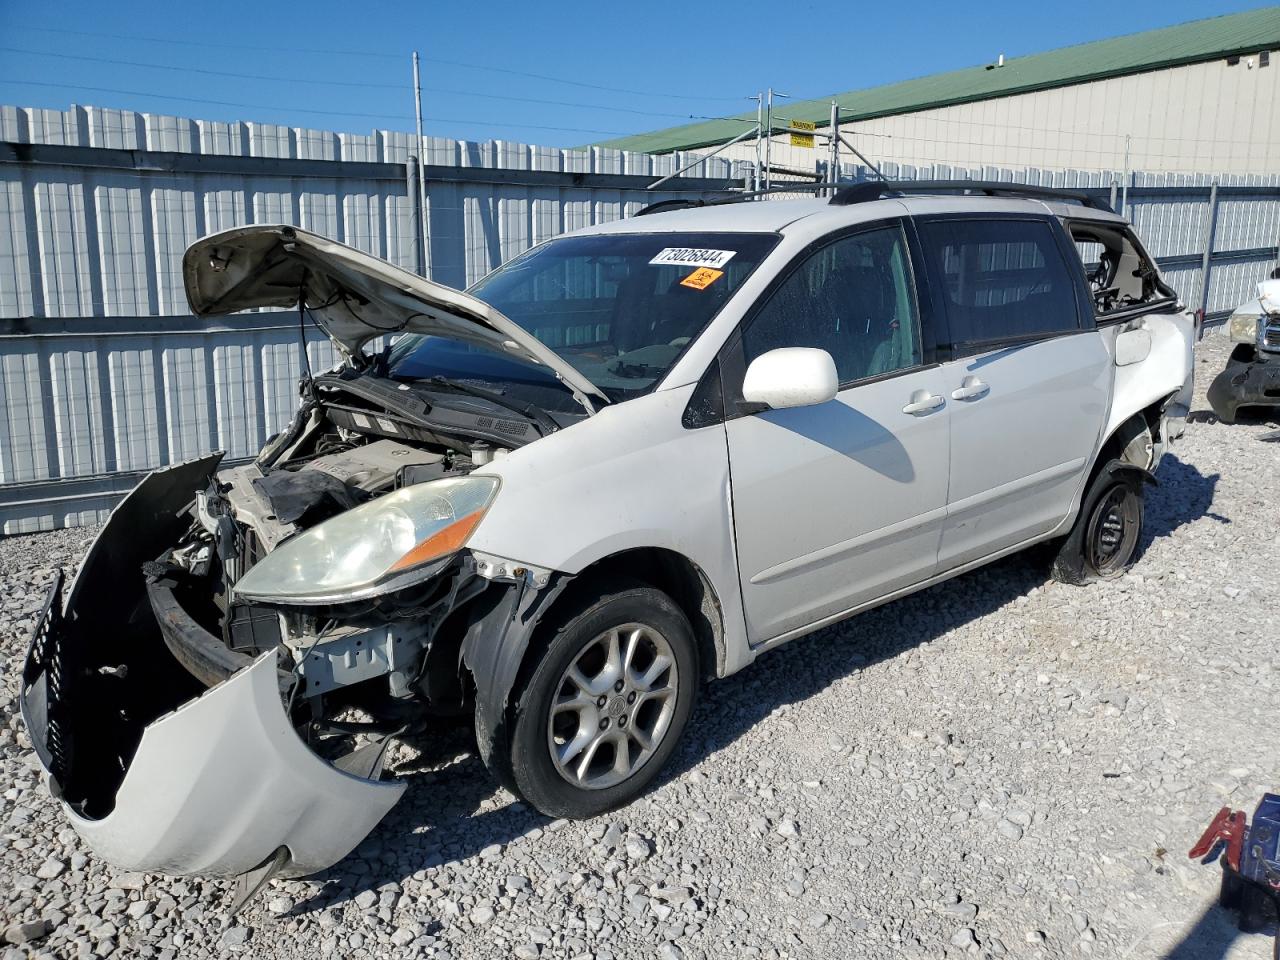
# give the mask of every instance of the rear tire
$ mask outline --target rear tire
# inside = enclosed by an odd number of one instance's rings
[[[1116,578],[1128,571],[1139,556],[1144,505],[1142,480],[1131,471],[1117,472],[1112,469],[1117,465],[1114,461],[1101,470],[1091,483],[1071,532],[1061,544],[1053,561],[1052,576],[1061,582],[1082,585],[1099,580]]]
[[[517,794],[550,817],[589,818],[624,805],[642,794],[670,758],[687,724],[698,686],[698,654],[693,630],[683,612],[664,592],[638,583],[621,585],[568,611],[549,635],[515,702],[510,751],[510,770]]]

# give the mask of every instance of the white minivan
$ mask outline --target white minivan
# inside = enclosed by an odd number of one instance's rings
[[[671,203],[539,244],[460,293],[293,226],[246,226],[201,239],[185,255],[187,298],[199,316],[284,307],[327,331],[344,358],[335,369],[303,377],[298,415],[253,461],[222,465],[218,454],[151,473],[120,505],[102,530],[64,601],[56,583],[24,668],[22,709],[37,751],[74,827],[104,859],[136,871],[265,877],[317,872],[344,857],[398,800],[406,784],[386,762],[388,745],[441,713],[473,717],[480,756],[500,782],[548,816],[588,817],[627,803],[655,779],[685,729],[700,683],[730,674],[789,639],[1044,540],[1056,544],[1055,574],[1074,583],[1119,575],[1139,550],[1144,489],[1189,410],[1194,324],[1125,221],[1088,196],[1001,183],[862,183],[814,200]]]

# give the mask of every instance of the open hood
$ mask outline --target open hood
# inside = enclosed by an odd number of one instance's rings
[[[586,377],[529,333],[483,301],[461,291],[428,280],[354,248],[289,225],[255,225],[231,229],[199,239],[184,252],[183,272],[187,298],[195,315],[221,315],[252,308],[297,306],[300,299],[342,353],[357,363],[362,362],[361,346],[384,334],[413,333],[440,336],[492,349],[551,369],[591,414],[597,401],[609,401]]]

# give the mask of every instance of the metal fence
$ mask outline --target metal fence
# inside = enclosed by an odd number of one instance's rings
[[[292,416],[302,361],[296,312],[263,311],[204,321],[188,313],[180,268],[183,249],[200,235],[244,223],[294,223],[462,288],[534,243],[568,230],[633,215],[645,203],[752,183],[751,165],[711,157],[655,192],[644,187],[695,158],[681,154],[659,157],[603,149],[567,150],[503,142],[473,143],[428,137],[425,194],[419,204],[413,135],[386,131],[355,135],[251,123],[223,123],[92,108],[53,111],[0,107],[0,532],[13,533],[98,521],[144,471],[218,448],[234,459],[250,456]],[[969,177],[1083,187],[1118,195],[1170,281],[1189,304],[1219,316],[1242,301],[1276,258],[1280,229],[1280,179],[1135,174],[1125,183],[1114,174],[887,165],[886,175],[903,178]],[[336,359],[328,342],[310,332],[307,352],[313,369],[325,368]],[[870,171],[848,166],[844,177],[865,180]]]

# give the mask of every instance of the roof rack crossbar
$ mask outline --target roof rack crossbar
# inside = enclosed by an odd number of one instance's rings
[[[787,185],[752,191],[736,192],[723,196],[708,198],[672,198],[649,204],[639,210],[634,216],[640,216],[672,210],[703,207],[735,203],[771,194],[830,189],[841,190],[849,185],[839,183],[798,181]]]
[[[962,180],[908,180],[857,183],[839,190],[828,202],[833,205],[843,206],[886,198],[929,193],[978,194],[991,197],[1015,197],[1074,202],[1086,207],[1113,212],[1108,202],[1084,190],[1076,190],[1000,181]]]

